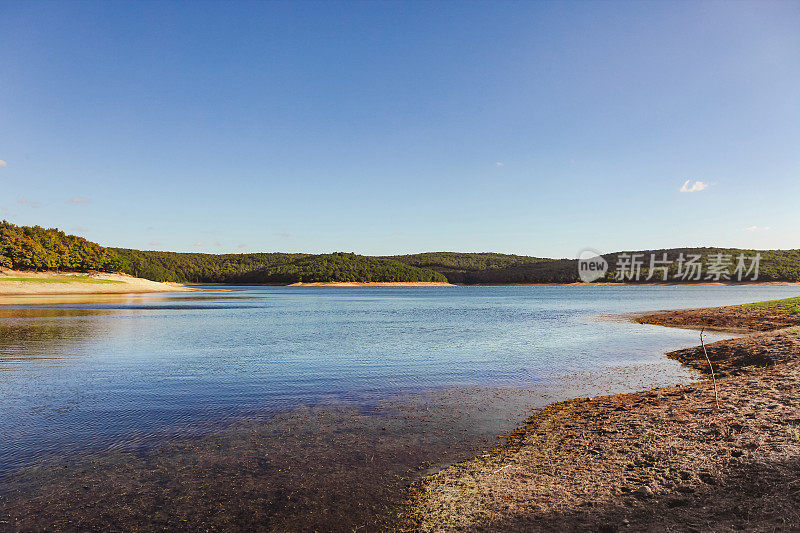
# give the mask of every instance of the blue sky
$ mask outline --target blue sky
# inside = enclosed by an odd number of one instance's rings
[[[572,258],[585,246],[607,251],[697,245],[800,249],[800,2],[344,2],[224,2],[0,2],[0,216],[18,224],[55,226],[106,245],[182,251],[350,251],[379,254],[442,250],[504,252]]]

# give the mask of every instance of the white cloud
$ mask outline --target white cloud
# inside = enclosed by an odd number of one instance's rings
[[[770,231],[772,228],[769,226],[764,226],[762,227],[755,225],[744,228],[746,229],[744,230],[749,232],[766,231]]]
[[[690,186],[691,180],[686,180],[682,187],[680,188],[680,192],[698,192],[704,190],[708,188],[708,183],[700,181],[696,181]]]
[[[0,167],[7,167],[7,162],[3,160],[0,160]]]
[[[194,245],[196,247],[201,247],[205,246],[205,243],[202,241],[197,241],[199,242],[195,242]]]
[[[33,201],[23,197],[18,200],[19,204],[28,206],[32,208],[37,208],[41,206],[41,202]]]
[[[72,197],[68,202],[68,203],[75,204],[84,204],[89,202],[89,199],[84,197]]]
[[[498,167],[502,167],[503,165],[503,163],[501,162],[495,162],[495,166]]]

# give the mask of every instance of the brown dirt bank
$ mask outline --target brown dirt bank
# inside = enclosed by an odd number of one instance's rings
[[[800,314],[788,313],[780,307],[747,307],[739,305],[722,307],[668,311],[636,317],[635,321],[644,324],[651,324],[675,327],[685,327],[745,331],[767,331],[800,325]]]
[[[411,486],[405,519],[407,529],[426,531],[666,531],[800,530],[800,345],[800,327],[787,328],[719,342],[706,346],[719,377],[720,410],[715,408],[713,384],[707,381],[692,385],[558,403],[537,413],[514,433],[508,444],[485,456],[458,463]],[[789,325],[775,310],[738,307],[660,313],[639,321],[686,327],[714,326],[761,330]],[[667,354],[706,373],[707,367],[702,349],[694,348]]]

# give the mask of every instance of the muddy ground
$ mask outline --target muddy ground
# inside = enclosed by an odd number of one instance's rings
[[[760,331],[751,335],[707,345],[708,355],[715,369],[717,392],[712,381],[629,394],[568,401],[552,405],[529,419],[504,446],[496,447],[491,453],[457,464],[412,485],[403,523],[407,530],[442,531],[800,531],[800,326],[800,318],[777,311],[734,307],[669,312],[638,318],[640,322],[685,327],[708,327]],[[667,354],[708,374],[708,362],[700,346]]]

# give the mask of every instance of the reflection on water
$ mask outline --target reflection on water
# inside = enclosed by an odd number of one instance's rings
[[[185,518],[198,527],[257,524],[275,529],[289,529],[298,516],[310,516],[308,524],[379,522],[407,479],[424,462],[448,461],[488,446],[497,434],[515,427],[526,411],[558,399],[631,390],[687,381],[694,375],[661,355],[666,351],[697,344],[696,332],[594,319],[597,314],[739,303],[797,295],[794,287],[648,287],[318,288],[235,288],[232,292],[118,297],[0,309],[0,485],[11,498],[6,510],[39,530],[35,517],[92,520],[67,509],[91,509],[113,519],[176,526]],[[711,334],[710,341],[727,335]]]
[[[68,305],[117,304],[121,306],[134,306],[142,304],[162,302],[171,303],[183,301],[200,301],[204,302],[212,299],[216,301],[225,300],[261,299],[265,296],[248,296],[240,294],[227,294],[228,290],[215,289],[214,292],[190,293],[164,293],[88,294],[39,294],[17,295],[0,295],[0,305],[7,306],[43,306]]]
[[[30,365],[37,361],[45,361],[57,364],[64,363],[69,354],[75,351],[75,347],[88,343],[96,334],[102,322],[91,320],[79,320],[75,318],[103,316],[114,312],[91,309],[14,309],[0,308],[0,382],[10,376],[9,371],[16,370],[30,371],[31,367],[19,368],[21,364]],[[76,320],[60,320],[63,318],[71,318]]]

